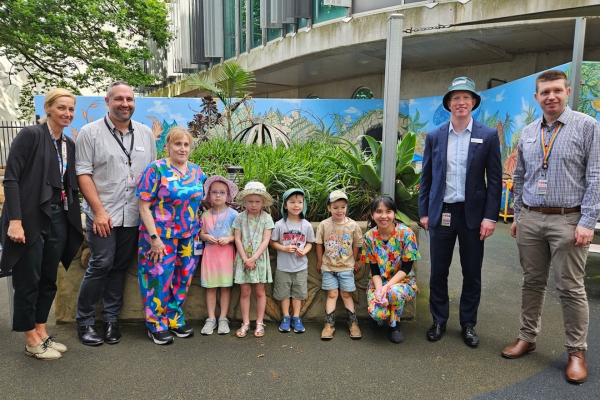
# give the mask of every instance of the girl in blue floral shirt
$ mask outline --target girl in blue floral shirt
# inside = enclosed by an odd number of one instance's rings
[[[373,320],[372,327],[378,330],[387,319],[390,327],[389,340],[394,343],[400,343],[404,341],[404,336],[400,328],[400,319],[406,302],[414,297],[418,291],[412,265],[414,260],[421,259],[417,248],[415,236],[412,230],[404,225],[396,222],[395,215],[397,210],[394,200],[388,196],[377,196],[370,205],[370,219],[377,226],[365,233],[361,256],[361,261],[366,263],[371,271],[367,288],[368,311]]]

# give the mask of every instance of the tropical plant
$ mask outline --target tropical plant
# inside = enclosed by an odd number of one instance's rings
[[[420,179],[420,175],[412,166],[417,136],[412,132],[407,132],[403,139],[398,142],[397,149],[395,192],[395,199],[398,210],[397,216],[404,224],[410,224],[411,220],[418,221],[418,190],[416,186]],[[364,136],[369,146],[368,151],[361,151],[358,145],[346,140],[348,149],[340,149],[345,161],[331,155],[324,156],[332,162],[347,166],[349,171],[366,182],[374,190],[379,190],[381,186],[382,164],[382,144],[369,136]]]
[[[217,104],[212,95],[208,95],[202,98],[202,107],[200,111],[195,114],[193,120],[188,123],[188,128],[193,137],[197,139],[200,142],[204,142],[208,140],[208,132],[215,126],[223,123],[222,115],[218,110]]]
[[[227,62],[213,69],[212,74],[208,72],[203,72],[193,75],[186,80],[186,85],[198,89],[210,91],[215,96],[221,100],[224,106],[222,113],[226,120],[227,124],[227,139],[232,140],[232,114],[240,105],[244,104],[251,99],[251,92],[247,91],[255,85],[254,73],[245,70],[238,64],[234,62]]]
[[[243,177],[238,184],[241,188],[248,182],[254,180],[262,182],[277,202],[269,209],[274,219],[281,219],[279,202],[285,190],[294,187],[302,188],[306,194],[309,207],[306,219],[310,221],[322,221],[330,216],[327,207],[327,196],[334,189],[344,190],[349,195],[349,217],[358,220],[365,220],[368,214],[368,207],[372,199],[379,194],[362,179],[349,171],[347,165],[325,159],[326,154],[338,159],[344,158],[340,146],[325,142],[312,141],[292,142],[288,148],[282,146],[274,147],[230,141],[222,137],[212,137],[209,141],[197,146],[190,155],[190,160],[199,165],[208,176],[219,174],[225,176],[229,165],[243,166]]]
[[[233,138],[234,141],[245,142],[243,143],[250,144],[255,143],[259,145],[270,143],[273,148],[276,148],[278,142],[282,143],[285,147],[289,147],[290,139],[284,131],[283,127],[275,125],[271,125],[260,122],[259,123],[255,123],[244,129]]]

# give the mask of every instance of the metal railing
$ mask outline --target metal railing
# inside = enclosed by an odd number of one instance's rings
[[[32,121],[0,121],[0,167],[4,167],[6,165],[6,161],[8,157],[10,147],[14,139],[21,129],[25,127],[30,126],[36,123]]]

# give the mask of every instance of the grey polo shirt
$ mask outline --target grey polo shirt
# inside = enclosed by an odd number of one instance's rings
[[[155,160],[157,155],[155,139],[149,127],[132,120],[130,126],[130,130],[123,135],[117,130],[108,115],[104,118],[99,119],[82,127],[76,138],[76,158],[75,165],[77,175],[91,175],[103,206],[110,216],[115,227],[133,227],[139,225],[138,199],[136,197],[136,188],[128,186],[127,181],[130,169],[128,158],[111,132],[113,130],[118,140],[122,142],[124,148],[129,151],[133,139],[133,147],[130,152],[131,158],[131,170],[136,180],[149,163]],[[89,218],[94,218],[92,210],[84,199],[82,209]]]

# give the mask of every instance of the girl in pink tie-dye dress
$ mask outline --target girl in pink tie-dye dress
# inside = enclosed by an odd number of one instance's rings
[[[201,333],[209,336],[217,327],[219,335],[229,333],[229,321],[226,316],[229,307],[231,287],[233,286],[233,267],[235,255],[234,231],[232,225],[238,213],[226,204],[232,201],[238,190],[234,183],[220,176],[213,176],[206,181],[204,188],[206,194],[205,198],[211,207],[201,215],[202,225],[200,237],[205,243],[204,251],[201,263],[201,286],[207,289],[207,305],[208,317]],[[217,292],[220,287],[220,316],[217,322],[215,313]]]

